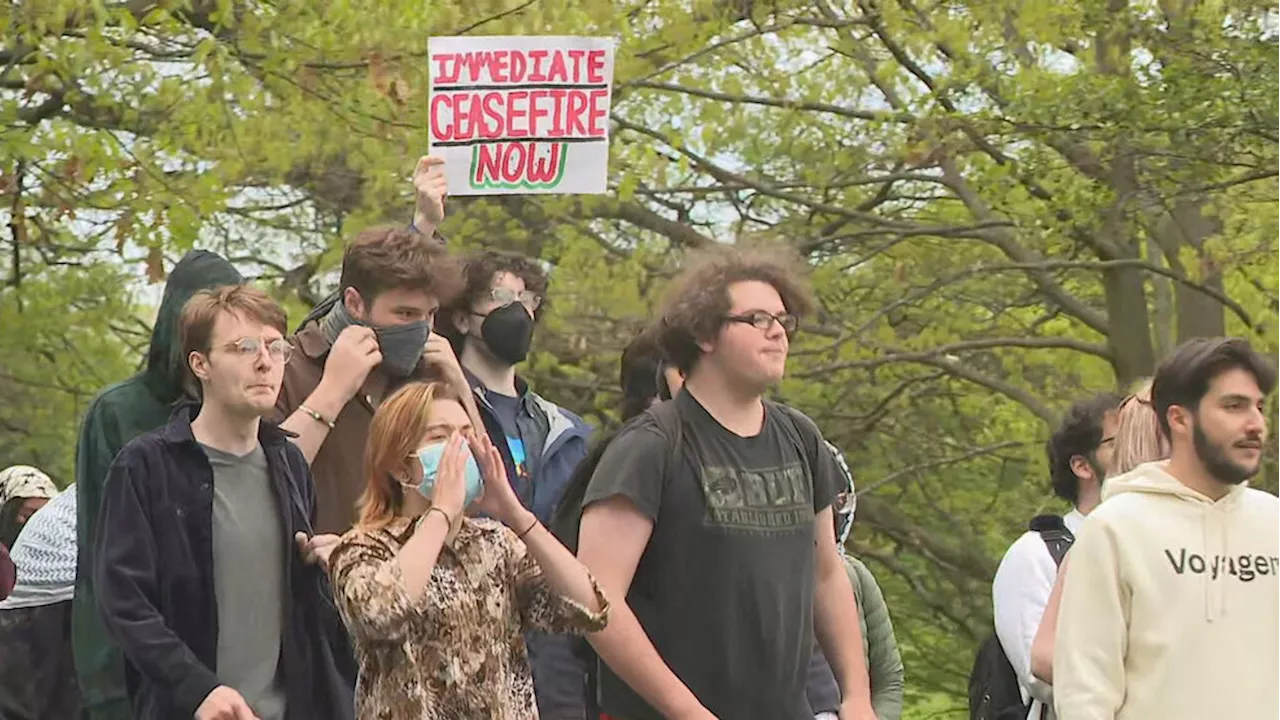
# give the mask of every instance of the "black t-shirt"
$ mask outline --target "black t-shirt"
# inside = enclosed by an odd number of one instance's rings
[[[529,481],[529,470],[526,450],[523,438],[520,432],[517,419],[521,411],[523,398],[509,396],[489,390],[485,396],[504,434],[513,462],[513,474],[518,484]]]
[[[804,689],[812,650],[815,561],[814,515],[833,501],[839,471],[830,452],[820,452],[821,436],[808,418],[793,419],[786,411],[768,405],[763,430],[752,438],[739,437],[722,426],[686,391],[673,400],[682,422],[682,444],[675,469],[667,471],[674,454],[657,420],[649,413],[628,425],[610,445],[593,475],[583,506],[618,494],[627,497],[654,522],[652,536],[640,560],[627,600],[661,657],[704,706],[719,717],[734,720],[813,720]],[[601,711],[630,720],[661,717],[605,667],[600,676]],[[808,457],[816,458],[819,466],[810,471]]]

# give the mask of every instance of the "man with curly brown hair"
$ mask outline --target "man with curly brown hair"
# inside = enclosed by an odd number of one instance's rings
[[[815,632],[840,684],[842,720],[874,718],[854,596],[836,545],[832,510],[841,472],[813,421],[798,412],[763,399],[766,391],[783,377],[791,336],[814,303],[793,257],[727,248],[700,258],[673,282],[661,312],[658,334],[665,357],[687,377],[674,400],[656,405],[622,431],[600,461],[585,496],[577,551],[614,603],[610,626],[590,639],[607,666],[600,669],[599,692],[602,713],[620,720],[717,717],[738,720],[813,720],[805,689]]]

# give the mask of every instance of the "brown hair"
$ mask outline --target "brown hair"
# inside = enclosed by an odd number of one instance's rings
[[[698,342],[712,340],[724,323],[723,319],[730,309],[729,286],[740,282],[757,281],[771,285],[780,295],[787,312],[799,317],[812,313],[814,302],[810,287],[802,277],[800,258],[789,252],[761,249],[745,250],[734,247],[723,247],[702,252],[668,287],[659,315],[658,341],[667,360],[688,376],[702,354]]]
[[[371,422],[364,457],[364,472],[366,479],[366,487],[358,502],[359,518],[356,525],[363,528],[374,529],[384,527],[400,513],[404,502],[404,490],[394,476],[404,470],[408,458],[414,453],[429,427],[431,405],[438,400],[461,401],[456,392],[444,382],[411,382],[401,387],[378,407]]]
[[[363,230],[349,243],[344,252],[340,280],[340,288],[353,287],[366,303],[371,303],[383,292],[393,289],[406,289],[424,291],[432,295],[443,305],[451,302],[462,287],[458,262],[439,241],[421,234],[411,229],[397,226],[380,226]]]
[[[1246,339],[1240,338],[1198,338],[1183,343],[1161,362],[1153,381],[1151,395],[1161,429],[1167,437],[1170,433],[1168,410],[1175,404],[1195,413],[1214,378],[1230,369],[1242,369],[1253,375],[1262,393],[1268,396],[1275,386],[1277,374],[1275,364],[1254,350]]]
[[[1151,401],[1152,380],[1146,380],[1138,391],[1126,397],[1121,403],[1117,411],[1117,426],[1111,476],[1127,473],[1141,464],[1166,459],[1170,453],[1168,441],[1160,429],[1159,421]]]
[[[192,352],[209,353],[214,324],[222,313],[235,313],[278,330],[282,335],[286,334],[286,312],[276,301],[264,292],[247,284],[214,287],[198,291],[192,295],[184,305],[179,318],[179,329],[185,380],[191,390],[198,393],[200,384],[191,371],[188,359]]]

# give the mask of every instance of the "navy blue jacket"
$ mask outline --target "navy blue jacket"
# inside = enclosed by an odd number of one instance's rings
[[[126,655],[125,679],[136,720],[167,720],[192,717],[203,699],[221,683],[216,668],[218,629],[212,555],[213,468],[192,434],[190,423],[200,408],[186,404],[175,411],[168,425],[133,439],[114,459],[107,477],[95,540],[98,554],[93,572],[99,606],[106,628]],[[324,571],[304,564],[299,551],[291,552],[287,570],[281,662],[289,720],[353,720],[354,690],[357,668]],[[259,432],[289,548],[296,548],[295,532],[311,533],[316,498],[307,463],[286,432],[263,421]]]

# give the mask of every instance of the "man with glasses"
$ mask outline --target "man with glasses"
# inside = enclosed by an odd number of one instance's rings
[[[1030,529],[1011,545],[998,568],[993,583],[994,623],[999,644],[1018,679],[1021,699],[1017,714],[1035,720],[1052,719],[1052,688],[1031,673],[1031,648],[1055,582],[1062,554],[1089,513],[1101,503],[1102,483],[1111,466],[1120,397],[1112,393],[1106,393],[1074,404],[1046,444],[1053,492],[1074,507],[1066,516],[1046,515],[1034,518]],[[1066,542],[1055,547],[1051,542],[1058,539]]]
[[[456,350],[474,398],[481,423],[502,456],[509,480],[519,499],[547,526],[569,483],[574,468],[586,455],[590,430],[580,417],[536,394],[516,372],[516,366],[526,359],[547,291],[547,275],[535,260],[518,254],[491,250],[474,253],[466,260],[463,271],[464,290],[441,312],[440,327]],[[585,668],[574,656],[572,638],[536,633],[526,637],[540,717],[544,720],[580,719],[585,715]]]
[[[337,538],[312,534],[316,499],[305,457],[282,430],[261,420],[273,412],[285,367],[294,349],[284,337],[284,309],[262,292],[247,286],[229,286],[196,293],[183,309],[180,328],[187,379],[201,400],[178,408],[167,426],[140,436],[123,448],[110,467],[94,544],[99,554],[93,573],[103,622],[126,658],[125,679],[135,719],[192,718],[196,720],[314,718],[345,720],[352,718],[355,669],[322,565]]]
[[[832,506],[841,485],[841,470],[813,421],[794,410],[765,400],[763,395],[784,376],[791,335],[814,301],[793,257],[723,248],[698,259],[671,283],[656,332],[665,356],[687,379],[673,400],[658,404],[623,429],[604,453],[585,494],[577,554],[612,600],[610,627],[589,637],[602,661],[598,691],[602,713],[619,720],[731,718],[735,720],[814,720],[805,689],[815,634],[839,682],[841,720],[873,720],[869,683],[854,595],[836,541]]]
[[[123,658],[103,626],[97,606],[93,574],[99,549],[94,545],[106,476],[114,458],[129,441],[144,433],[167,425],[175,404],[183,395],[186,362],[180,351],[178,334],[181,309],[193,294],[205,288],[243,283],[242,275],[222,257],[204,250],[191,250],[171,269],[157,313],[144,368],[134,376],[105,388],[90,403],[82,422],[76,448],[75,489],[77,496],[77,572],[72,608],[72,634],[77,680],[86,720],[133,720],[124,681]]]

